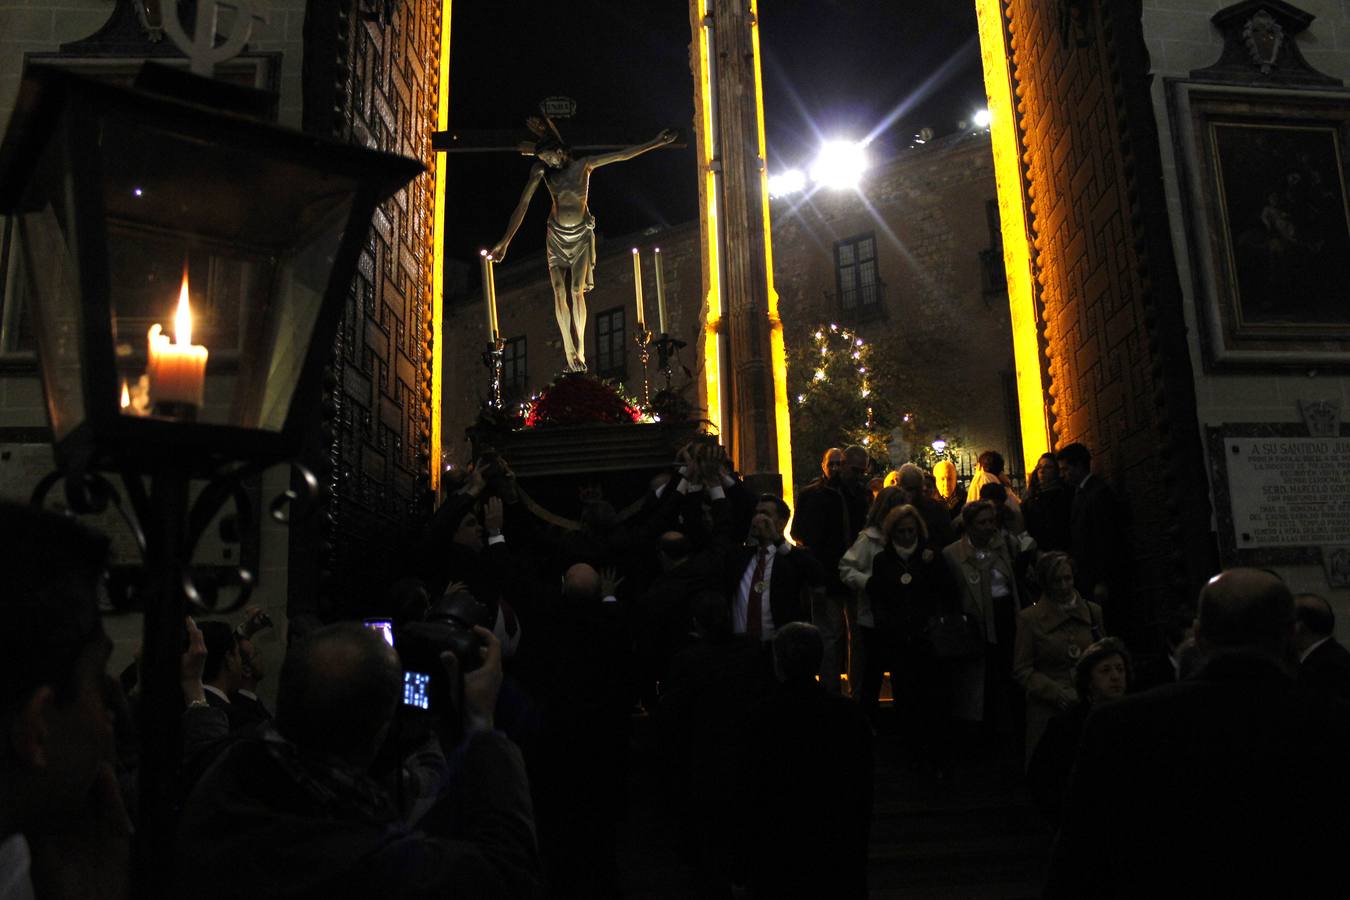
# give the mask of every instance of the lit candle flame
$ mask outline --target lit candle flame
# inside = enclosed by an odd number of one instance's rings
[[[131,403],[128,382],[123,378],[121,386],[121,398],[120,402],[121,408],[125,409],[129,407]]]
[[[187,346],[191,344],[192,330],[192,323],[189,299],[189,288],[188,273],[185,266],[182,280],[175,319],[175,343],[181,346]]]

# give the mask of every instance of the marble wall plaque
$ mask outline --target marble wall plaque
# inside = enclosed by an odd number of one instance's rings
[[[1239,549],[1315,546],[1344,543],[1350,534],[1350,439],[1335,437],[1298,437],[1230,438],[1224,439],[1235,546]]]
[[[1284,564],[1324,565],[1331,550],[1350,546],[1350,425],[1339,423],[1335,433],[1311,434],[1304,423],[1226,423],[1206,428],[1217,536],[1223,565],[1266,566]]]

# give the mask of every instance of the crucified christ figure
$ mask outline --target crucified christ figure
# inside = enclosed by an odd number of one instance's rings
[[[592,288],[595,257],[594,218],[589,211],[587,199],[591,172],[598,167],[630,159],[673,142],[677,133],[669,128],[645,143],[576,160],[549,121],[547,133],[532,119],[531,128],[543,133],[534,150],[536,159],[518,203],[509,221],[505,235],[490,251],[495,262],[502,260],[521,223],[539,183],[544,181],[552,198],[552,208],[548,222],[546,246],[550,280],[555,302],[555,314],[561,332],[568,368],[585,371],[586,292]]]

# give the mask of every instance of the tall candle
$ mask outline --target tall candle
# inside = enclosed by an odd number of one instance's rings
[[[181,285],[175,320],[175,339],[172,344],[158,323],[152,325],[148,333],[148,361],[149,391],[152,402],[156,404],[179,404],[201,408],[204,398],[204,373],[209,353],[204,346],[191,344],[192,332],[188,275],[185,268]]]
[[[664,289],[663,258],[659,247],[654,249],[656,285],[658,308],[659,332],[663,335],[668,334],[666,307]]]
[[[491,254],[486,250],[480,250],[482,273],[482,280],[488,336],[490,341],[495,342],[499,333],[495,297],[495,288],[494,263]]]
[[[638,248],[633,248],[632,251],[636,309],[637,315],[637,323],[639,331],[645,330],[645,318],[643,300],[640,255]]]

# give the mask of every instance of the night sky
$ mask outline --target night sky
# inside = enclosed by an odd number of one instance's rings
[[[920,127],[931,127],[938,136],[952,131],[984,102],[973,3],[944,0],[760,0],[769,173],[793,166],[805,169],[822,137],[873,138],[872,159],[885,159],[906,146]],[[532,138],[523,123],[545,96],[563,95],[576,101],[576,118],[558,123],[564,137],[574,144],[588,144],[588,134],[617,132],[640,142],[671,126],[692,138],[693,91],[688,62],[688,5],[680,0],[590,0],[584,3],[456,3],[452,31],[451,130],[509,130],[516,141]],[[589,199],[601,239],[688,221],[698,216],[694,149],[665,149],[596,172]],[[449,256],[476,264],[478,249],[500,238],[533,161],[516,153],[450,154],[447,241]],[[541,250],[548,207],[547,190],[541,185],[508,256],[508,264]]]

